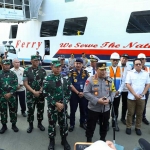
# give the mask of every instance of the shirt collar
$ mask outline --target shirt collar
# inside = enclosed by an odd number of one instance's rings
[[[137,72],[138,73],[134,68],[133,71],[133,72]],[[141,69],[141,71],[139,72],[141,72],[145,71]]]

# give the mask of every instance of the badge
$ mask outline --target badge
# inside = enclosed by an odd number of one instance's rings
[[[89,84],[89,80],[86,80],[85,84],[88,85]]]
[[[95,94],[97,97],[98,93],[99,92],[94,92],[94,96]]]
[[[98,88],[94,88],[94,91],[98,91]]]
[[[74,82],[77,82],[77,79],[74,79]]]
[[[98,80],[93,80],[94,85],[95,84],[98,84]]]

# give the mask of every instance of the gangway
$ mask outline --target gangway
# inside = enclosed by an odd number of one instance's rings
[[[38,19],[38,13],[43,0],[0,0],[0,22],[7,22],[16,23],[30,21],[32,19]]]

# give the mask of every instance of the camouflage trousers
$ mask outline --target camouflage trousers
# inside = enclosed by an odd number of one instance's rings
[[[12,96],[7,100],[3,97],[0,98],[0,107],[1,121],[2,124],[6,124],[7,122],[7,115],[8,117],[7,112],[7,108],[9,105],[9,109],[10,121],[12,123],[16,123],[17,121],[17,112],[16,114],[17,105],[15,96]]]
[[[65,117],[67,113],[67,110],[64,114],[64,110],[63,110],[60,112],[59,112],[54,108],[56,107],[48,107],[48,111],[47,109],[48,115],[48,122],[49,120],[48,132],[49,138],[54,138],[56,135],[56,123],[58,118],[58,123],[60,127],[60,133],[61,137],[67,136],[68,134],[68,129],[67,118]]]
[[[27,117],[27,121],[30,123],[34,121],[34,117],[35,105],[37,109],[37,120],[41,121],[43,120],[44,106],[45,102],[44,104],[44,99],[42,95],[41,95],[38,97],[34,97],[33,94],[31,94],[27,93],[26,99],[28,111],[27,110],[28,115]]]

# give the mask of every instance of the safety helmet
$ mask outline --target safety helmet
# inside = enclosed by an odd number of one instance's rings
[[[117,53],[115,52],[111,54],[110,59],[120,59],[120,55]]]
[[[145,54],[141,53],[136,57],[139,58],[146,58]]]

